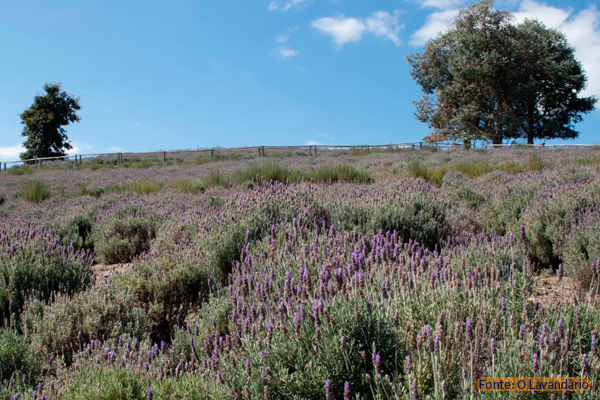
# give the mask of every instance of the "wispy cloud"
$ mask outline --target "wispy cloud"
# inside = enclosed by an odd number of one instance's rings
[[[420,46],[425,44],[429,40],[436,37],[440,33],[446,31],[452,24],[459,11],[460,10],[446,10],[444,11],[435,12],[427,16],[425,23],[423,26],[411,35],[410,43],[416,46]]]
[[[297,28],[294,27],[289,29],[284,33],[276,36],[276,43],[280,44],[276,48],[275,46],[274,51],[275,57],[279,59],[280,61],[284,61],[298,56],[300,52],[289,45],[287,43]]]
[[[298,56],[300,53],[296,50],[288,46],[280,46],[275,49],[276,56],[281,60],[285,60]]]
[[[141,127],[143,125],[142,122],[134,122],[132,125],[132,126],[137,127]]]
[[[309,140],[305,142],[304,145],[308,146],[323,145],[325,144],[317,141],[311,140]]]
[[[391,40],[395,45],[400,45],[399,33],[403,27],[399,22],[399,12],[390,13],[383,11],[377,11],[365,19],[346,17],[342,14],[335,17],[329,17],[321,18],[312,22],[311,26],[323,34],[330,37],[338,49],[347,43],[358,42],[368,33]]]
[[[306,5],[310,0],[289,0],[285,1],[279,0],[275,0],[270,2],[269,7],[268,6],[269,11],[279,11],[286,12],[291,9],[300,7]]]
[[[464,0],[415,0],[421,8],[434,8],[442,10],[457,8],[467,2]]]
[[[19,154],[25,151],[24,147],[21,145],[16,145],[12,146],[0,147],[0,160],[5,161],[15,161],[19,159]]]

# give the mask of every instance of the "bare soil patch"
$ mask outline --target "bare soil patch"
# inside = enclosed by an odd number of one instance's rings
[[[92,266],[93,282],[93,288],[98,288],[109,283],[112,278],[114,274],[118,274],[123,273],[132,269],[134,265],[131,263],[125,263],[121,264],[106,265],[102,264],[96,264]]]
[[[563,277],[562,282],[556,275],[539,275],[534,278],[534,295],[528,300],[533,301],[537,298],[544,307],[554,306],[560,303],[571,302],[574,296],[578,296],[580,291],[574,279],[567,277]]]

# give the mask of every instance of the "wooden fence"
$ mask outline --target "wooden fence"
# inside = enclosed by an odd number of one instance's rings
[[[265,157],[270,154],[283,154],[293,152],[305,154],[315,157],[320,153],[343,152],[358,152],[365,153],[406,149],[418,150],[427,149],[445,149],[463,147],[458,143],[442,143],[408,142],[380,145],[314,145],[292,146],[262,146],[227,148],[211,148],[191,150],[165,150],[149,152],[123,152],[68,155],[64,156],[0,162],[0,171],[7,171],[9,165],[18,165],[27,164],[40,169],[43,165],[60,161],[73,163],[77,166],[90,161],[114,162],[117,166],[126,162],[145,161],[151,161],[166,162],[178,156],[177,159],[204,155],[211,158],[218,156],[230,156],[234,154],[249,156]],[[576,147],[592,147],[600,145],[584,144],[533,145],[515,144],[501,144],[499,145],[486,145],[482,148],[493,148],[518,146],[531,147],[559,148]]]

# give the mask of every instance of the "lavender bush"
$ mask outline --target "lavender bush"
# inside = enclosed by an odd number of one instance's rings
[[[595,385],[593,391],[566,393],[537,392],[536,398],[593,398],[600,373],[598,288],[600,284],[599,220],[600,178],[597,150],[537,150],[519,148],[488,151],[393,152],[279,156],[264,164],[245,158],[195,162],[143,163],[127,169],[99,164],[95,168],[45,169],[28,172],[47,183],[53,195],[38,204],[16,196],[27,183],[27,176],[0,175],[0,191],[6,194],[0,212],[1,297],[4,329],[0,335],[1,398],[11,399],[415,399],[531,399],[531,392],[480,393],[476,381],[483,376],[586,376]],[[99,266],[95,259],[104,264],[128,263],[108,280],[90,287],[91,273]],[[538,285],[550,279],[559,298],[546,298]]]

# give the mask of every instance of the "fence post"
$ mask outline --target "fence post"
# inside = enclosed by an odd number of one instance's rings
[[[316,158],[317,154],[317,145],[315,145],[314,148],[314,155]]]
[[[265,157],[265,153],[264,146],[262,146],[262,156]]]
[[[82,165],[82,155],[79,155],[79,165]]]
[[[214,149],[211,149],[210,152],[210,158],[212,159],[214,155]]]
[[[163,163],[166,163],[166,151],[163,151]]]
[[[419,147],[421,151],[422,148],[422,142],[419,142]]]

